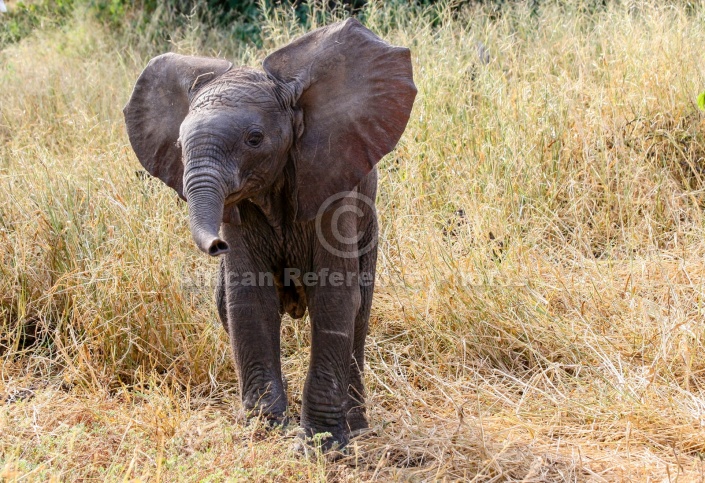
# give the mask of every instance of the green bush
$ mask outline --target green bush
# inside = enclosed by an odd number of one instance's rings
[[[6,14],[0,26],[0,50],[7,45],[21,40],[38,28],[43,30],[64,25],[77,11],[81,14],[92,16],[113,30],[121,30],[127,27],[143,32],[149,23],[153,23],[154,17],[159,17],[157,23],[161,31],[156,33],[158,37],[168,38],[168,32],[194,16],[203,23],[221,28],[232,28],[234,34],[244,39],[256,40],[259,30],[257,23],[259,12],[259,6],[256,0],[209,0],[205,2],[192,0],[146,0],[135,2],[123,0],[42,0],[32,3],[20,2]]]
[[[30,34],[35,28],[48,28],[63,24],[70,16],[74,7],[74,0],[42,0],[29,4],[20,1],[14,9],[3,15],[5,17],[0,25],[0,49],[9,43],[13,43],[18,41]]]
[[[151,42],[169,41],[172,32],[195,18],[202,24],[228,31],[236,39],[261,44],[262,8],[270,9],[278,6],[287,5],[295,10],[297,18],[304,25],[308,25],[315,12],[340,8],[352,13],[361,13],[368,0],[180,0],[140,0],[135,2],[124,0],[39,0],[28,4],[21,2],[7,14],[5,21],[0,26],[0,49],[25,37],[38,28],[60,27],[78,10],[80,14],[91,15],[112,30],[120,31],[126,28],[134,30]],[[482,4],[497,16],[517,3],[528,3],[530,11],[535,15],[541,5],[550,2],[535,0],[395,0],[391,1],[404,7],[427,7],[445,5],[456,11],[464,6]],[[608,0],[585,0],[571,3],[579,6],[580,11],[591,12],[604,8]]]

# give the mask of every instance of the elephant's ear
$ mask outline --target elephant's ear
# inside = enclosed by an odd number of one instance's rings
[[[233,66],[230,62],[220,59],[196,57],[168,53],[153,58],[141,74],[136,83],[130,99],[123,109],[129,140],[140,162],[151,175],[157,177],[174,190],[183,198],[183,165],[181,159],[181,149],[177,145],[180,126],[188,112],[191,94],[196,92],[201,86],[228,71]]]
[[[407,124],[417,90],[413,82],[410,51],[406,48],[392,46],[382,40],[356,20],[350,19],[318,29],[307,34],[268,56],[262,65],[269,75],[290,86],[290,91],[300,95],[295,105],[304,112],[304,131],[298,142],[299,151],[296,168],[298,208],[297,217],[300,221],[313,218],[324,201],[332,195],[353,190],[381,158],[395,147]]]

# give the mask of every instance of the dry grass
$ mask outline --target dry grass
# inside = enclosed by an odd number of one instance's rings
[[[335,463],[295,454],[289,434],[244,423],[226,337],[217,324],[207,275],[215,266],[190,243],[186,209],[167,188],[134,177],[138,165],[125,136],[120,110],[142,66],[157,50],[132,34],[114,35],[81,18],[63,31],[43,31],[0,53],[0,395],[0,480],[325,481],[371,480],[566,481],[703,481],[705,449],[705,119],[693,104],[704,83],[705,5],[656,7],[649,3],[627,2],[590,15],[572,5],[543,7],[536,17],[523,5],[494,17],[483,11],[441,12],[435,28],[430,17],[373,5],[367,23],[391,41],[412,48],[419,93],[411,122],[397,150],[381,163],[379,279],[368,342],[369,411],[375,434],[353,442],[350,458]],[[284,13],[267,19],[265,49],[236,44],[224,34],[195,26],[177,33],[173,49],[184,53],[219,54],[256,66],[269,51],[301,32]],[[308,322],[287,320],[283,329],[283,352],[292,408],[297,411],[308,353]],[[478,61],[478,40],[492,52],[488,65]]]

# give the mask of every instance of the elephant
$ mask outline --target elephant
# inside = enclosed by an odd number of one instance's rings
[[[306,437],[321,433],[323,449],[344,448],[351,435],[368,428],[363,380],[364,350],[374,286],[377,252],[378,225],[374,201],[377,190],[377,163],[396,146],[408,122],[416,95],[409,49],[388,44],[353,18],[311,31],[264,58],[262,70],[235,66],[226,60],[165,53],[152,59],[143,70],[123,111],[129,140],[142,167],[177,192],[187,203],[191,235],[198,248],[210,256],[220,256],[215,298],[219,317],[228,334],[238,374],[242,403],[247,412],[277,425],[286,422],[287,400],[280,358],[280,330],[283,313],[299,319],[308,310],[311,323],[311,349],[299,423]],[[247,274],[256,274],[255,283],[244,283]]]

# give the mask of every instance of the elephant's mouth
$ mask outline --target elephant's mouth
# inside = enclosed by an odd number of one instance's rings
[[[226,198],[223,214],[223,223],[239,225],[241,224],[240,214],[236,202],[228,202]]]
[[[242,199],[242,194],[241,190],[236,191],[230,194],[226,197],[224,203],[226,207],[230,204],[236,203]]]
[[[231,193],[224,199],[223,223],[233,224],[237,225],[241,224],[240,214],[237,205],[238,202],[242,200],[242,190],[238,190]]]

